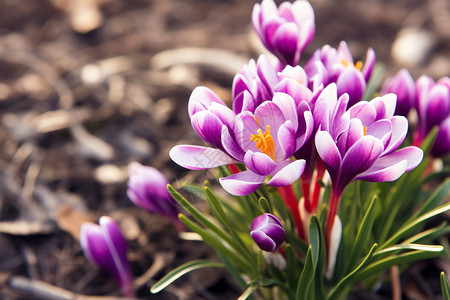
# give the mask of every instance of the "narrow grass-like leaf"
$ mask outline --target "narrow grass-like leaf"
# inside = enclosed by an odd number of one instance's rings
[[[197,233],[202,237],[203,241],[211,246],[216,250],[221,252],[225,255],[229,257],[236,265],[241,267],[250,272],[252,272],[254,268],[246,259],[239,254],[226,247],[220,239],[219,237],[212,233],[207,231],[196,224],[183,215],[181,213],[179,216],[180,221],[193,231]]]
[[[234,247],[235,249],[243,254],[249,259],[252,266],[255,262],[253,254],[248,248],[246,244],[242,240],[239,235],[236,231],[234,226],[230,223],[229,219],[222,207],[219,200],[210,188],[205,187],[205,191],[210,205],[212,209],[216,212],[216,217],[228,231],[232,235],[232,239],[230,245]]]
[[[346,269],[348,270],[353,267],[355,263],[357,263],[362,255],[363,251],[367,248],[366,245],[369,240],[371,236],[371,232],[375,217],[375,204],[379,198],[376,196],[374,196],[368,208],[358,229],[358,232],[352,246],[352,249],[348,258],[348,264]]]
[[[228,243],[232,242],[231,238],[221,229],[216,226],[215,224],[210,221],[196,208],[184,197],[170,185],[167,186],[169,192],[172,196],[185,210],[189,212],[194,219],[205,227],[209,229],[219,236],[222,239]]]
[[[290,244],[287,244],[285,248],[287,265],[286,268],[286,272],[288,283],[291,289],[293,290],[297,287],[296,286],[298,280],[295,279],[299,278],[299,273],[300,267],[299,265],[297,256],[294,249],[293,248]]]
[[[305,264],[298,282],[296,293],[296,300],[300,300],[309,299],[308,297],[310,288],[314,277],[315,272],[315,268],[311,246],[309,246],[306,256]]]
[[[376,249],[377,249],[378,246],[375,242],[371,248],[368,254],[367,254],[359,265],[347,275],[329,292],[328,296],[328,300],[333,300],[340,296],[341,292],[346,288],[347,288],[348,284],[358,271],[364,267],[372,256]]]
[[[377,252],[374,256],[374,257],[388,253],[395,252],[402,250],[417,250],[429,252],[441,252],[443,248],[442,246],[438,245],[430,245],[418,244],[414,244],[410,243],[412,244],[400,244],[388,247]]]
[[[405,253],[388,257],[375,262],[371,264],[362,270],[354,277],[350,280],[352,284],[353,283],[364,279],[370,276],[376,275],[392,266],[410,262],[420,260],[436,257],[444,248],[440,246],[436,247],[440,247],[440,251],[432,251],[434,252],[427,251],[423,251],[419,250]]]
[[[404,241],[402,244],[409,244],[414,243],[420,240],[427,239],[432,239],[448,234],[450,227],[446,226],[448,222],[443,222],[440,226],[423,231]]]
[[[438,206],[449,193],[450,191],[450,178],[447,178],[438,188],[424,203],[410,218],[409,221],[410,222],[417,218],[431,209],[432,209]]]
[[[449,283],[446,276],[444,272],[441,272],[440,275],[440,279],[442,294],[444,300],[450,300],[450,288]]]
[[[213,262],[202,260],[195,260],[186,263],[174,269],[167,274],[161,279],[151,287],[150,291],[154,294],[159,292],[165,288],[179,278],[184,275],[192,271],[197,270],[202,268],[211,267],[224,268],[224,265],[221,263]]]
[[[381,246],[380,245],[380,249],[383,249],[389,246],[390,246],[399,240],[400,238],[413,229],[418,225],[423,222],[435,216],[450,210],[450,202],[449,202],[430,211],[414,220],[413,220],[408,224],[404,226],[398,231],[388,240]]]
[[[241,294],[237,300],[244,300],[248,298],[253,292],[259,288],[259,286],[255,284],[250,284],[245,291]]]
[[[309,232],[308,236],[311,247],[313,258],[314,266],[317,266],[318,264],[319,257],[321,244],[320,243],[319,222],[316,216],[312,216],[310,220],[309,228]]]

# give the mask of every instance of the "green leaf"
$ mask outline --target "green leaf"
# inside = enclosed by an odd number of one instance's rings
[[[328,300],[332,300],[337,298],[340,294],[349,284],[352,279],[357,273],[360,269],[364,267],[372,256],[376,249],[377,249],[378,246],[375,242],[371,248],[369,252],[364,258],[362,262],[352,271],[347,275],[329,292],[328,296]]]
[[[192,271],[203,268],[210,267],[224,268],[224,265],[221,263],[213,262],[202,260],[195,260],[184,264],[172,270],[156,283],[152,286],[150,291],[154,294],[159,292],[165,288],[179,278],[184,275]]]
[[[450,178],[447,178],[438,188],[411,217],[409,220],[410,222],[417,218],[431,209],[432,209],[438,206],[449,193],[450,191]]]
[[[374,256],[375,257],[383,254],[400,251],[401,250],[417,250],[431,252],[441,252],[443,249],[443,247],[439,245],[430,245],[418,244],[414,244],[410,243],[412,244],[400,244],[389,247],[381,250],[377,252]]]
[[[210,229],[212,231],[224,241],[231,245],[233,241],[230,236],[226,234],[223,230],[216,225],[210,221],[196,208],[184,197],[170,185],[167,186],[169,192],[172,196],[179,204],[181,206],[188,212],[189,212],[194,219],[206,228]]]
[[[260,287],[256,284],[250,284],[245,291],[241,294],[237,300],[244,300],[248,298],[253,292],[259,288]]]
[[[441,246],[435,246],[440,247],[439,251],[425,251],[419,250],[405,253],[388,257],[377,261],[368,266],[359,272],[351,281],[352,283],[355,282],[360,281],[366,278],[377,274],[387,269],[392,266],[410,262],[434,257],[438,255],[444,248]]]
[[[203,241],[213,247],[217,251],[221,252],[232,260],[233,260],[233,263],[242,268],[243,268],[250,273],[254,271],[254,267],[248,262],[246,258],[242,257],[240,253],[236,253],[224,245],[222,240],[216,235],[202,228],[190,220],[184,215],[180,214],[179,217],[180,221],[193,231],[197,233],[202,237]]]
[[[297,256],[294,249],[293,248],[290,244],[287,244],[285,248],[286,254],[286,260],[287,264],[286,271],[287,278],[290,288],[294,290],[296,288],[297,280],[295,279],[299,278],[299,273],[300,267]]]
[[[309,232],[308,236],[312,251],[314,266],[318,265],[321,244],[320,243],[319,222],[316,216],[312,216],[310,221],[309,228]]]
[[[444,272],[441,272],[440,276],[440,280],[442,292],[443,299],[446,300],[450,300],[450,287],[446,276]]]
[[[363,251],[368,248],[366,246],[371,236],[372,227],[374,222],[375,216],[375,204],[379,198],[376,196],[374,196],[368,208],[358,229],[357,235],[353,243],[352,249],[349,257],[348,258],[348,265],[347,270],[353,267],[355,263],[357,263],[362,255]]]
[[[301,300],[308,299],[309,292],[311,284],[313,280],[315,272],[315,266],[314,264],[312,251],[313,251],[311,246],[309,246],[306,256],[306,260],[300,277],[298,283],[296,293],[296,300]]]
[[[273,209],[269,201],[264,197],[260,197],[259,200],[259,205],[262,211],[266,212],[264,213],[269,213],[273,214]]]
[[[393,244],[398,241],[401,237],[405,235],[412,230],[418,225],[423,222],[435,216],[450,210],[450,202],[436,208],[421,216],[414,220],[411,220],[408,224],[404,226],[398,231],[387,241],[380,247],[382,249],[387,247]]]

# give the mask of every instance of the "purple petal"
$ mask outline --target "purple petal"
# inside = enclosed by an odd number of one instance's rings
[[[258,246],[260,248],[265,251],[272,252],[277,248],[277,245],[265,232],[258,230],[254,231],[253,230],[250,234],[252,238]]]
[[[83,251],[88,260],[92,263],[99,266],[101,268],[106,270],[110,270],[112,262],[113,261],[107,244],[103,235],[101,228],[97,225],[93,223],[87,222],[82,224],[80,231],[80,244]]]
[[[376,120],[391,118],[394,115],[396,107],[397,99],[397,95],[391,93],[385,95],[381,97],[377,97],[370,101],[370,104],[373,105],[376,111]]]
[[[281,55],[280,59],[285,61],[288,64],[293,66],[297,65],[300,58],[300,50],[298,46],[299,29],[295,23],[288,22],[281,25],[276,31],[273,37],[273,45],[277,52]]]
[[[274,93],[279,92],[287,94],[291,96],[297,105],[304,101],[309,102],[312,97],[312,93],[310,89],[305,85],[291,78],[283,78],[274,88]]]
[[[369,135],[373,136],[377,138],[382,142],[385,149],[385,152],[391,140],[393,126],[391,120],[388,120],[384,119],[375,122],[369,125],[366,129],[366,134]]]
[[[191,116],[195,113],[197,112],[196,105],[200,104],[206,108],[210,107],[213,102],[217,103],[226,107],[226,105],[217,95],[217,94],[208,88],[203,86],[199,86],[194,89],[191,94],[189,100],[188,104],[188,108],[189,116]]]
[[[282,151],[281,154],[276,153],[276,159],[285,160],[292,156],[297,149],[296,138],[296,133],[291,121],[287,120],[284,124],[280,126],[277,136],[278,136],[278,143]]]
[[[223,123],[215,116],[211,112],[207,111],[199,111],[193,115],[191,119],[191,123],[194,129],[199,136],[203,140],[209,144],[213,146],[218,148],[222,148],[221,139],[221,135],[222,127]]]
[[[389,144],[386,148],[383,155],[387,154],[397,149],[401,144],[404,140],[408,131],[408,121],[405,117],[401,116],[394,116],[394,117],[390,119],[390,120],[392,127],[392,135]]]
[[[250,150],[245,154],[244,161],[244,162],[247,168],[253,172],[259,175],[267,176],[269,174],[277,167],[277,165],[269,156],[265,154],[260,152],[256,152],[256,153]]]
[[[269,60],[266,55],[262,55],[258,58],[257,67],[257,74],[262,83],[268,91],[272,91],[272,89],[277,83],[279,81],[276,70]],[[263,99],[263,101],[270,100],[268,99]]]
[[[176,163],[181,166],[188,169],[195,170],[199,170],[208,169],[228,164],[237,163],[237,161],[232,158],[222,151],[218,149],[200,146],[186,145],[179,145],[172,148],[169,153],[170,158]]]
[[[314,129],[314,120],[308,104],[303,101],[298,107],[299,125],[296,134],[296,149],[298,149],[304,145],[311,136]]]
[[[355,104],[361,100],[364,94],[366,87],[366,83],[362,74],[359,70],[351,66],[346,68],[339,76],[336,83],[339,96],[345,93],[349,94],[349,108]]]
[[[406,116],[414,104],[415,98],[415,84],[413,79],[409,72],[405,69],[401,69],[395,76],[387,79],[386,80],[383,85],[381,94],[384,95],[389,93],[393,93],[397,95],[397,102],[395,110],[395,114],[400,115]]]
[[[342,133],[339,138],[337,143],[341,156],[344,156],[347,151],[352,146],[364,136],[364,131],[363,126],[360,120],[356,118],[355,119],[351,119],[350,124],[348,130]]]
[[[377,116],[377,112],[374,105],[370,104],[372,102],[362,101],[358,103],[349,108],[350,116],[352,118],[356,118],[360,119],[363,125],[367,127],[375,121]]]
[[[293,99],[289,94],[283,93],[274,93],[273,97],[272,102],[276,104],[281,111],[284,116],[286,120],[291,120],[294,130],[297,130],[298,126],[298,119],[296,105]]]
[[[282,163],[279,163],[277,169],[271,173],[272,178],[266,183],[273,186],[286,186],[291,184],[301,177],[305,167],[305,160],[296,160],[294,161],[286,161]]]
[[[259,149],[255,148],[255,143],[250,140],[252,134],[257,134],[257,130],[261,128],[257,121],[254,115],[251,112],[245,111],[236,116],[235,121],[233,125],[233,133],[238,146],[245,151],[247,150],[251,150],[255,152],[259,152]]]
[[[366,171],[357,176],[357,179],[359,179],[376,182],[392,181],[397,179],[399,177],[405,172],[409,171],[416,167],[423,159],[423,151],[419,148],[411,146],[402,149],[380,158],[375,162],[373,166]]]
[[[340,173],[339,183],[337,184],[337,188],[344,188],[349,183],[354,180],[357,175],[369,169],[380,156],[383,152],[384,148],[381,141],[371,136],[364,136],[349,149],[343,158]]]
[[[337,86],[333,83],[324,88],[322,92],[320,93],[316,102],[313,110],[313,114],[315,122],[315,127],[319,129],[319,125],[323,130],[329,130],[330,124],[330,119],[331,113],[336,105],[337,101]]]
[[[319,130],[315,136],[315,143],[318,154],[325,164],[332,180],[334,181],[339,171],[342,158],[338,149],[330,134],[328,132]]]
[[[433,147],[431,151],[431,154],[435,157],[441,157],[447,155],[450,151],[450,116],[449,116],[440,124],[438,133]]]
[[[244,196],[249,194],[255,191],[265,180],[266,176],[258,175],[249,170],[248,170],[235,174],[234,174],[224,178],[220,178],[219,181],[222,187],[229,193],[236,196]]]
[[[222,139],[222,144],[223,146],[225,151],[233,158],[239,161],[243,161],[245,153],[241,147],[237,144],[231,135],[227,127],[224,125],[222,128],[222,135],[221,133]]]
[[[370,48],[367,50],[365,62],[364,66],[362,70],[362,75],[363,73],[366,82],[368,82],[372,73],[376,61],[376,57],[375,52],[372,48]]]

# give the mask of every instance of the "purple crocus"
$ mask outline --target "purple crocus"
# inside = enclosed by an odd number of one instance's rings
[[[218,138],[221,142],[217,149],[199,146],[181,145],[173,147],[169,154],[173,161],[182,166],[194,170],[207,169],[223,165],[239,162],[243,162],[248,170],[220,179],[220,183],[225,190],[234,195],[240,196],[252,193],[269,177],[267,184],[274,186],[286,186],[291,184],[301,176],[306,161],[302,160],[291,160],[292,155],[309,139],[313,128],[313,119],[308,105],[305,101],[297,107],[292,97],[284,93],[275,93],[271,101],[266,101],[257,107],[254,112],[244,111],[236,115],[233,121],[222,125],[222,131]],[[218,122],[204,122],[199,127],[203,131],[218,131]],[[231,111],[224,104],[219,107],[227,114]],[[217,101],[218,97],[212,91],[203,94],[211,96]]]
[[[397,115],[407,116],[410,110],[414,106],[415,100],[415,84],[413,79],[409,72],[405,69],[401,69],[395,76],[387,78],[383,84],[382,88],[381,95],[384,95],[389,93],[393,93],[397,95],[397,103],[395,113]]]
[[[414,140],[414,145],[420,145],[434,126],[438,126],[445,125],[439,135],[439,140],[435,141],[436,152],[432,149],[431,154],[440,156],[444,153],[445,145],[449,143],[449,142],[446,138],[447,129],[444,127],[448,126],[448,120],[444,125],[444,120],[450,117],[450,77],[444,77],[436,82],[428,76],[421,76],[416,82],[416,108],[418,115],[418,127],[415,133]]]
[[[158,170],[149,166],[144,166],[137,162],[133,162],[129,164],[128,169],[129,176],[127,194],[131,201],[138,206],[152,213],[164,215],[172,219],[177,225],[179,222],[178,217],[178,212],[176,206],[176,201],[171,196],[167,189],[168,182],[164,175]]]
[[[260,248],[265,251],[271,252],[275,251],[280,244],[282,244],[285,238],[285,231],[282,222],[273,214],[266,213],[257,217],[252,221],[250,234],[252,238],[258,246]]]
[[[314,12],[309,2],[302,0],[296,1],[293,3],[283,2],[278,9],[273,0],[263,0],[261,4],[255,4],[252,15],[252,21],[254,29],[266,48],[274,54],[285,65],[290,65],[294,66],[298,64],[301,54],[304,49],[311,41],[314,35],[315,29],[315,19]]]
[[[129,264],[126,257],[127,247],[126,242],[117,224],[112,218],[104,216],[99,219],[100,226],[89,222],[83,223],[80,232],[80,245],[86,257],[91,263],[96,265],[106,272],[112,275],[119,284],[121,292],[124,297],[134,297],[133,284],[133,280]]]
[[[408,128],[408,120],[403,116],[394,116],[396,98],[395,94],[388,94],[374,99],[369,102],[362,101],[346,110],[349,99],[347,93],[337,98],[336,86],[332,84],[323,90],[317,101],[314,112],[320,127],[315,136],[315,143],[318,154],[326,166],[332,182],[330,206],[326,227],[326,239],[329,246],[330,234],[339,201],[346,186],[351,182],[358,179],[377,182],[391,181],[395,180],[404,173],[416,167],[421,161],[423,157],[423,152],[420,148],[412,146],[397,150],[405,138]]]
[[[323,46],[321,49],[316,50],[305,66],[305,70],[310,80],[310,88],[315,91],[318,85],[326,86],[331,83],[336,83],[339,97],[345,93],[349,94],[349,107],[361,100],[365,92],[367,83],[369,80],[376,60],[374,51],[371,47],[367,50],[366,59],[364,64],[360,61],[354,62],[353,57],[345,41],[342,41],[339,45],[338,50],[328,45]]]

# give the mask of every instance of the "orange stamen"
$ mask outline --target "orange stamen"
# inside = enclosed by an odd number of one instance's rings
[[[275,146],[273,138],[272,138],[269,125],[267,125],[266,130],[263,134],[260,128],[257,130],[257,134],[252,134],[249,141],[253,141],[257,144],[255,146],[262,152],[269,156],[270,158],[274,159],[275,157]]]

